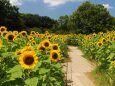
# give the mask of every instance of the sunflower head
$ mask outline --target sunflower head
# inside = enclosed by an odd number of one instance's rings
[[[31,31],[30,34],[30,35],[35,36],[36,35],[35,31]]]
[[[1,32],[3,32],[7,30],[8,29],[4,26],[1,26],[0,29]]]
[[[105,40],[107,39],[103,38],[101,40],[103,43],[107,41]]]
[[[0,34],[4,37],[6,36],[7,33],[8,35],[8,31],[5,31]]]
[[[15,35],[13,33],[10,33],[6,34],[5,38],[9,41],[11,42],[15,39]]]
[[[30,35],[28,37],[29,40],[34,40],[34,37]]]
[[[45,47],[42,46],[42,44],[38,44],[37,49],[40,50],[45,51]]]
[[[22,53],[19,58],[19,62],[24,69],[33,69],[36,65],[38,62],[38,58],[35,53],[34,51],[26,51]]]
[[[20,55],[22,52],[22,50],[20,49],[18,50],[16,50],[16,55]]]
[[[18,31],[13,31],[14,35],[18,35]]]
[[[99,34],[103,36],[104,33],[103,32],[99,32],[101,33]]]
[[[104,44],[101,42],[97,42],[97,46],[100,47]]]
[[[58,44],[52,44],[52,50],[60,50]]]
[[[34,51],[34,48],[31,46],[25,46],[22,50],[22,52],[29,51]]]
[[[49,48],[51,44],[49,40],[45,40],[42,42],[42,46],[45,48]]]
[[[27,32],[26,31],[22,31],[19,33],[21,37],[27,37]]]
[[[33,40],[32,43],[34,45],[37,43]]]
[[[96,37],[96,33],[93,33],[93,36]]]
[[[53,49],[50,53],[50,60],[54,62],[58,62],[60,59],[60,53],[58,51],[54,50]]]
[[[114,41],[115,41],[115,36],[111,39]]]

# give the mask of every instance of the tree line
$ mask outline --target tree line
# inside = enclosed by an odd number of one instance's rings
[[[47,16],[40,16],[37,14],[33,14],[21,13],[19,12],[19,8],[16,6],[12,6],[9,2],[9,0],[0,0],[0,26],[4,26],[8,27],[8,30],[16,30],[20,31],[22,30],[26,30],[28,31],[33,30],[41,32],[48,30],[55,33],[65,33],[63,34],[70,33],[78,33],[89,34],[95,32],[97,33],[101,31],[105,32],[109,30],[114,30],[115,24],[115,17],[110,15],[109,11],[105,8],[104,7],[103,5],[99,4],[94,4],[88,1],[87,1],[82,4],[70,15],[68,15],[60,16],[58,20],[55,20]]]
[[[109,30],[109,31],[111,30],[115,30],[114,28],[115,26],[115,17],[110,15],[109,11],[105,8],[104,7],[103,5],[99,4],[94,4],[88,1],[85,2],[80,6],[70,15],[60,16],[60,18],[58,20],[58,25],[54,26],[60,30],[57,30],[61,32],[59,33],[64,33],[62,32],[69,33],[79,33],[88,34],[96,32],[95,33],[101,32],[99,31],[105,32]]]
[[[41,29],[39,30],[44,31],[45,28],[46,30],[52,28],[53,26],[56,22],[56,20],[49,18],[51,17],[45,16],[40,16],[37,14],[33,14],[19,13],[19,8],[16,6],[12,6],[9,1],[10,0],[0,0],[0,26],[4,26],[8,27],[8,30],[17,30],[19,31],[24,30],[28,30],[32,28],[36,27],[36,29]]]

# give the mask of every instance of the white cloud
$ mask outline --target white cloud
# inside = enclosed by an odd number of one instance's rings
[[[104,7],[108,9],[112,9],[113,7],[108,4],[103,4]]]
[[[44,3],[51,7],[60,6],[58,5],[66,4],[68,2],[81,1],[85,1],[83,0],[43,0]]]
[[[15,5],[18,6],[23,5],[21,4],[25,1],[29,1],[34,2],[37,0],[10,0],[11,5]]]
[[[10,3],[13,5],[18,5],[18,6],[22,5],[22,0],[10,0]]]

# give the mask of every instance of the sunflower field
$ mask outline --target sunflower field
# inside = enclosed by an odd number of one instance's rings
[[[109,77],[111,80],[115,82],[115,31],[108,31],[107,33],[99,32],[98,34],[94,33],[93,34],[85,35],[82,34],[76,35],[77,41],[77,43],[80,48],[84,53],[87,58],[96,62],[97,67],[98,71],[102,71],[106,73]]]
[[[32,31],[29,34],[25,31],[17,32],[19,31],[7,31],[7,28],[3,26],[1,26],[0,29],[0,70],[1,68],[0,75],[0,86],[64,86],[64,72],[62,68],[61,64],[64,60],[64,56],[65,58],[67,55],[67,47],[66,40],[67,36],[51,34],[48,32],[43,33],[45,34],[40,34],[37,32]]]

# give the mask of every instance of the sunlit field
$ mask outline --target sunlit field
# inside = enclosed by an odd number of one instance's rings
[[[44,34],[40,34],[36,32],[33,31],[29,34],[28,35],[26,31],[17,32],[19,31],[7,31],[7,28],[3,26],[1,27],[0,28],[0,70],[1,68],[0,77],[0,86],[14,86],[18,85],[25,86],[23,85],[32,86],[47,86],[63,86],[64,84],[64,73],[62,69],[61,64],[63,62],[64,56],[64,51],[63,47],[61,49],[60,46],[64,46],[61,44],[65,44],[62,42],[64,42],[63,37],[65,36],[59,35],[51,34],[47,32]]]
[[[67,58],[67,44],[77,46],[79,46],[89,60],[91,60],[95,61],[98,67],[97,70],[99,71],[103,71],[110,75],[110,79],[114,80],[115,76],[114,77],[115,69],[115,31],[109,31],[106,33],[100,32],[97,34],[95,33],[87,35],[81,34],[74,34],[60,35],[52,34],[48,32],[46,32],[43,34],[39,34],[38,32],[32,31],[29,34],[25,31],[17,32],[19,31],[7,31],[7,28],[1,25],[0,30],[0,63],[1,73],[0,71],[1,79],[0,84],[1,86],[14,85],[23,85],[34,86],[41,85],[39,86],[45,85],[52,86],[64,86],[64,72],[61,65],[64,61],[65,58]]]
[[[115,0],[55,0],[0,0],[0,86],[115,86],[115,5]]]

